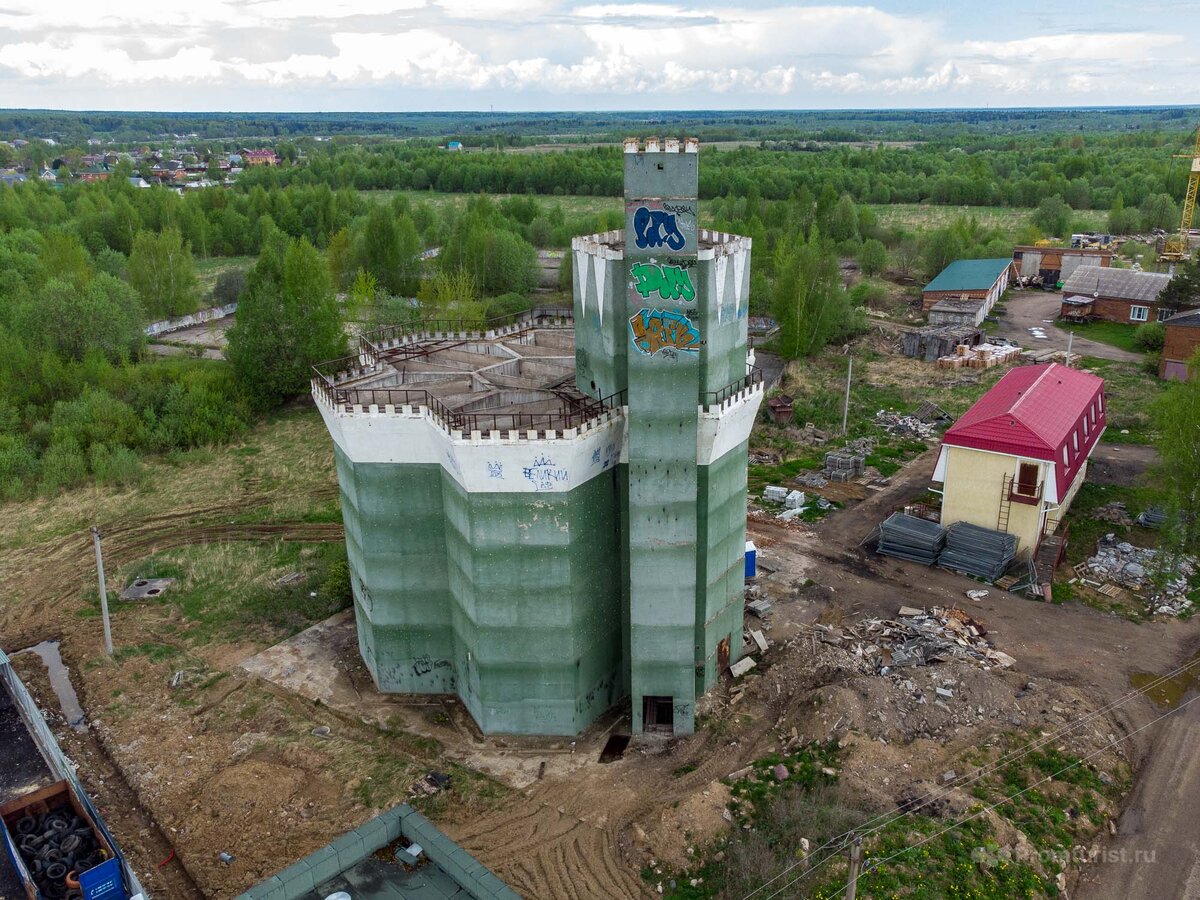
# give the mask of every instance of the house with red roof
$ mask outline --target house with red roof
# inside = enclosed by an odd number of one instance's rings
[[[1086,476],[1088,460],[1106,427],[1106,407],[1103,378],[1055,363],[1011,369],[945,433],[932,480],[943,483],[942,526],[964,521],[1018,536],[1018,555],[1034,553],[1043,536],[1054,532]]]

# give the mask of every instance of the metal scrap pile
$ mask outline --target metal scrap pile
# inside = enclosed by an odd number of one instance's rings
[[[1190,580],[1196,575],[1198,563],[1194,557],[1184,556],[1172,561],[1172,567],[1160,593],[1154,585],[1156,571],[1159,567],[1158,553],[1155,549],[1138,547],[1118,539],[1111,533],[1099,539],[1096,553],[1083,564],[1086,571],[1103,583],[1116,584],[1146,596],[1151,612],[1169,615],[1177,615],[1191,608],[1193,604],[1188,598]]]
[[[953,658],[973,660],[989,668],[995,666],[1007,668],[1016,662],[1011,656],[996,650],[986,636],[986,630],[962,609],[934,607],[927,610],[901,606],[896,620],[868,619],[851,626],[813,626],[818,639],[824,643],[840,647],[868,663],[877,674],[885,675],[894,669],[912,666],[923,666]]]

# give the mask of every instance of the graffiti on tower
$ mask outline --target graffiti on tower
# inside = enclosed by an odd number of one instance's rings
[[[686,240],[679,227],[676,214],[663,209],[651,209],[643,205],[638,207],[634,213],[633,224],[636,246],[640,249],[651,249],[665,247],[678,252],[684,248]]]
[[[653,355],[662,352],[666,355],[673,355],[677,352],[697,353],[701,344],[699,329],[684,315],[674,311],[644,308],[632,316],[629,321],[633,345],[642,354]]]
[[[547,491],[562,490],[566,488],[569,481],[569,474],[566,468],[555,464],[547,455],[540,455],[535,457],[531,465],[522,469],[523,476],[533,485],[534,491]]]
[[[657,293],[663,302],[679,301],[692,302],[695,298],[695,289],[688,270],[678,265],[667,265],[637,262],[631,266],[634,288],[643,299],[649,299],[651,294]]]

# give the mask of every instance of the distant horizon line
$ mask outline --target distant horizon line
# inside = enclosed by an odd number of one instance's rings
[[[920,113],[925,112],[976,112],[1081,111],[1200,110],[1200,103],[1174,104],[1033,105],[1007,106],[989,104],[980,106],[813,107],[693,108],[615,109],[563,108],[559,109],[391,109],[360,109],[333,111],[273,109],[214,109],[192,110],[163,108],[145,109],[41,107],[0,107],[0,113],[149,114],[194,115],[299,115],[329,117],[352,115],[529,115],[572,114],[606,115],[711,114],[861,113],[876,112]]]

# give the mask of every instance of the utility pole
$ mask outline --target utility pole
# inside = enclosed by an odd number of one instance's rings
[[[1068,336],[1068,343],[1066,359],[1066,364],[1068,368],[1071,367],[1071,353],[1073,342],[1073,330],[1070,330]]]
[[[848,408],[850,395],[853,361],[853,357],[848,357],[848,367],[846,385],[843,409],[842,435],[847,434],[848,416]]]
[[[99,530],[97,526],[91,528],[93,540],[98,576],[98,584],[103,622],[104,640],[106,654],[111,657],[113,652],[107,596]]]
[[[857,884],[862,862],[862,837],[854,834],[849,849],[850,856],[849,875],[845,896],[845,900],[856,900]]]

